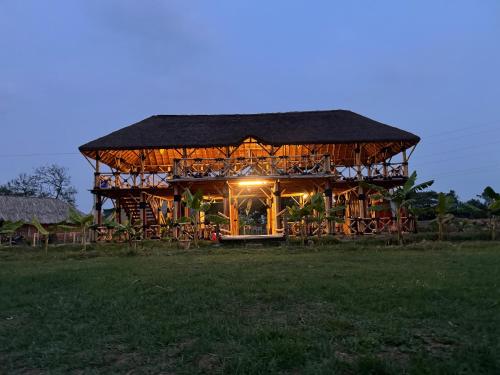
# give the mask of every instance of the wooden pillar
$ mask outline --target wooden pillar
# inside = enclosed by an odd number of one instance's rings
[[[366,217],[365,202],[366,198],[364,193],[364,189],[360,184],[358,187],[358,196],[359,212],[359,216],[360,218],[364,218]]]
[[[325,174],[329,174],[332,172],[331,167],[331,158],[330,154],[325,154],[324,157],[324,172]]]
[[[95,213],[96,211],[96,222],[98,226],[101,226],[102,224],[102,198],[100,194],[96,194]]]
[[[330,210],[331,210],[333,206],[332,191],[331,183],[328,181],[325,188],[324,192],[325,198],[325,212],[327,216],[330,216]],[[332,221],[328,221],[328,234],[334,234],[335,232],[335,222],[333,219]]]
[[[272,234],[273,225],[272,204],[272,198],[267,198],[266,201],[266,206],[267,222],[266,224],[267,234]]]
[[[282,227],[282,221],[280,220],[279,219],[278,215],[281,210],[281,194],[280,183],[281,182],[277,181],[274,184],[273,190],[272,205],[272,234],[278,234],[280,228],[281,229]]]
[[[141,192],[141,199],[140,203],[141,215],[143,231],[143,236],[145,237],[147,225],[147,221],[146,210],[147,205],[146,200],[146,196],[144,192]]]
[[[140,153],[140,188],[145,187],[145,165],[144,165],[146,157],[144,152],[143,149]]]
[[[238,203],[237,199],[233,194],[233,192],[231,188],[229,188],[229,211],[230,225],[230,229],[231,235],[238,235],[239,233],[239,222]]]
[[[403,176],[408,177],[409,173],[408,168],[408,160],[407,156],[406,149],[404,149],[402,150],[403,166]]]
[[[179,186],[176,183],[173,188],[174,193],[173,200],[173,220],[176,221],[181,218],[180,212],[181,214],[181,198]]]
[[[122,223],[121,216],[122,216],[121,209],[121,205],[120,200],[118,197],[115,202],[115,219],[117,223],[121,224]]]
[[[94,177],[94,188],[99,188],[100,186],[100,156],[99,151],[96,151],[96,163]]]
[[[181,197],[179,187],[177,184],[174,184],[173,189],[173,200],[172,217],[174,224],[175,222],[176,224],[180,217],[180,209]],[[176,225],[174,228],[172,233],[174,238],[178,238],[179,234],[179,229]]]
[[[357,180],[361,180],[363,179],[361,167],[361,150],[360,145],[356,144],[355,153],[355,158],[356,170]]]
[[[230,215],[230,210],[229,191],[229,187],[226,185],[223,190],[223,214],[227,217],[231,216]]]

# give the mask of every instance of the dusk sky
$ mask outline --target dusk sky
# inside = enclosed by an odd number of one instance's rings
[[[444,1],[290,1],[182,1],[70,0],[54,1],[0,0],[0,184],[40,165],[55,163],[68,167],[78,192],[77,203],[82,210],[91,210],[92,198],[89,191],[94,171],[76,149],[82,144],[154,114],[201,114],[274,112],[304,110],[347,109],[415,133],[423,139],[410,160],[410,168],[418,171],[420,180],[436,178],[434,189],[444,191],[455,189],[463,200],[475,196],[488,184],[500,191],[500,0]]]

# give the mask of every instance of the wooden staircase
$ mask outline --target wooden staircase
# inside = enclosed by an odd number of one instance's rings
[[[139,196],[134,196],[131,195],[127,196],[120,197],[120,205],[127,215],[130,221],[134,223],[138,222],[142,222],[142,215],[141,200]],[[161,213],[155,212],[152,206],[155,206],[152,200],[146,199],[145,205],[146,219],[146,225],[153,225],[160,224],[161,218],[160,220]]]

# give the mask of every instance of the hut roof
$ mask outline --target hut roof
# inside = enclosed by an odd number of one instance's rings
[[[252,114],[216,115],[156,115],[111,133],[81,146],[79,151],[114,150],[191,147],[196,148],[239,145],[243,140],[251,137],[263,143],[277,146],[287,144],[319,144],[375,142],[400,142],[409,147],[417,143],[421,139],[412,133],[384,124],[347,110],[331,110],[327,111],[318,111]]]
[[[0,195],[0,220],[9,221],[22,221],[28,223],[32,221],[35,216],[43,224],[54,224],[59,223],[68,219],[70,205],[63,201],[57,199],[51,198],[25,197],[17,196],[8,196]]]

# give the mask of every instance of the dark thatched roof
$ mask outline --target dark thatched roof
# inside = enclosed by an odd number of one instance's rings
[[[26,197],[14,196],[6,196],[0,195],[0,221],[22,221],[28,223],[32,221],[35,216],[43,224],[54,224],[62,222],[68,219],[69,209],[70,205],[67,203],[57,199],[51,198]]]
[[[80,151],[166,148],[191,147],[209,147],[237,145],[250,136],[263,143],[277,146],[287,144],[331,144],[373,142],[402,142],[408,147],[417,143],[421,139],[413,134],[368,118],[347,110],[333,110],[329,111],[319,111],[253,114],[215,115],[156,115],[92,141],[80,147]]]

